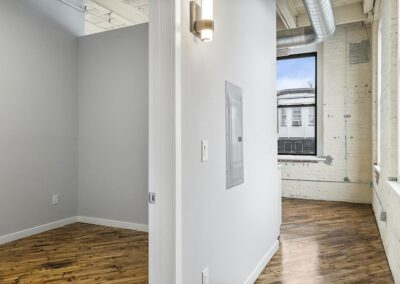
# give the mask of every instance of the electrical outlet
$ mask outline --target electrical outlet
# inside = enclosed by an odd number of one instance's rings
[[[53,196],[52,194],[52,204],[54,205],[58,204],[58,194],[54,194]]]
[[[208,267],[206,268],[202,271],[202,284],[209,284],[209,271]]]

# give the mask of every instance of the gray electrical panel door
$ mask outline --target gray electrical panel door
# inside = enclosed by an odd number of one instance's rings
[[[225,86],[226,108],[225,112],[226,120],[226,188],[228,189],[240,184],[244,183],[244,174],[243,151],[243,130],[242,107],[242,90],[240,87],[236,86],[229,82],[226,82]]]

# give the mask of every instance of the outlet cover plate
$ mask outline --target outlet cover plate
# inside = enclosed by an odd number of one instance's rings
[[[54,205],[58,204],[58,194],[54,194],[52,197],[52,204]]]

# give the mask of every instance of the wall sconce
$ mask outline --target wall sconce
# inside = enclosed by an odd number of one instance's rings
[[[214,27],[213,14],[213,0],[202,0],[201,6],[194,1],[190,1],[190,31],[197,37],[203,41],[211,41],[213,38]]]

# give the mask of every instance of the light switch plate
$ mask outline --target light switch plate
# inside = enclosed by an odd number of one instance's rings
[[[209,284],[209,271],[208,267],[206,268],[202,271],[202,284]]]
[[[206,140],[202,140],[201,143],[201,161],[204,162],[208,161],[209,156],[208,153],[208,141]]]

